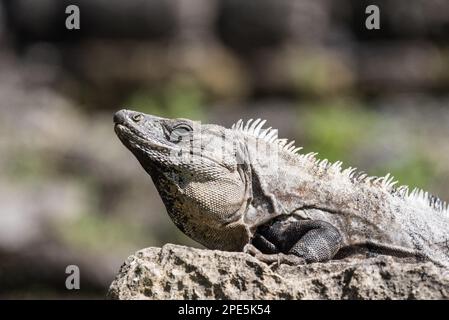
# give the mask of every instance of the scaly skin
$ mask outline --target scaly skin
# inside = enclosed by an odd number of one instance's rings
[[[121,141],[136,157],[153,180],[172,220],[185,234],[209,248],[232,251],[246,251],[267,262],[299,263],[325,261],[361,252],[424,259],[449,267],[449,216],[446,203],[417,189],[410,193],[406,187],[395,188],[390,176],[376,178],[357,173],[351,168],[342,171],[340,162],[333,163],[317,160],[314,154],[298,154],[293,144],[278,138],[275,130],[262,128],[264,121],[237,122],[230,130],[217,125],[204,124],[186,119],[165,119],[128,110],[121,110],[114,115],[115,130]]]

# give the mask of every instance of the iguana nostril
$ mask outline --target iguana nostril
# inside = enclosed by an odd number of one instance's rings
[[[125,112],[124,110],[120,110],[116,112],[113,117],[113,122],[116,124],[120,124],[124,123],[125,119]]]

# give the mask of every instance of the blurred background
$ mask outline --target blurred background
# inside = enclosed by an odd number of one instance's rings
[[[449,201],[449,0],[340,1],[320,0],[78,0],[2,0],[0,7],[0,298],[104,298],[108,287],[123,261],[136,250],[150,246],[160,246],[167,242],[199,246],[180,233],[171,222],[151,181],[130,152],[124,148],[113,132],[112,113],[123,107],[167,117],[185,117],[229,126],[240,118],[266,118],[271,126],[278,128],[280,136],[295,139],[305,152],[318,151],[321,157],[358,167],[373,175],[394,174],[401,183],[422,187]],[[70,264],[79,265],[81,272],[81,289],[69,291],[65,286],[65,267]],[[80,7],[80,30],[67,30],[65,7],[74,3]],[[370,3],[380,7],[380,30],[367,30],[365,9]]]

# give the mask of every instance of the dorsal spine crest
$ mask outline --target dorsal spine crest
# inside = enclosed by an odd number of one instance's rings
[[[343,170],[341,161],[337,161],[333,163],[326,159],[321,160],[316,158],[317,153],[313,152],[302,154],[297,153],[303,148],[294,146],[295,141],[290,141],[284,138],[278,138],[278,130],[271,127],[263,130],[263,126],[267,121],[260,118],[255,120],[249,119],[246,123],[241,119],[231,126],[232,129],[265,141],[269,143],[276,143],[281,150],[297,157],[298,161],[311,162],[318,168],[322,170],[327,170],[331,169],[340,173],[344,176],[348,178],[355,184],[366,184],[374,186],[386,191],[393,195],[413,204],[420,205],[430,208],[439,213],[449,214],[449,204],[419,188],[414,188],[411,192],[408,186],[403,185],[396,187],[394,186],[399,182],[389,173],[382,177],[369,176],[363,172],[358,172],[356,168],[350,167]]]

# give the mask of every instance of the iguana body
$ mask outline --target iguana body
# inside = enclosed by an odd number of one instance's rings
[[[215,125],[207,125],[185,119],[166,119],[122,109],[114,115],[116,133],[128,149],[132,151],[144,168],[151,176],[174,223],[191,238],[212,249],[235,251],[246,250],[267,261],[279,259],[296,263],[324,261],[360,252],[387,254],[400,257],[412,257],[430,260],[440,265],[449,267],[449,214],[446,204],[440,200],[421,191],[416,190],[409,192],[407,187],[396,188],[390,176],[375,178],[358,173],[352,168],[342,170],[340,161],[332,164],[325,160],[317,160],[314,154],[298,154],[293,144],[284,139],[278,139],[276,129],[261,129],[265,121],[238,122],[230,129]]]

